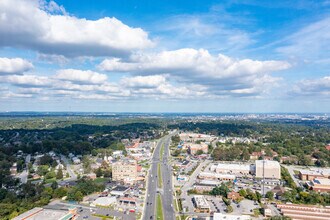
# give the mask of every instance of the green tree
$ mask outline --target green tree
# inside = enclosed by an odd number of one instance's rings
[[[229,213],[233,212],[233,207],[230,205],[229,204],[226,208],[226,212]]]
[[[74,195],[75,201],[79,201],[79,202],[83,200],[83,196],[82,192],[78,191],[76,191]]]
[[[247,197],[247,193],[245,189],[240,189],[239,192],[240,196],[241,196],[245,198]]]
[[[53,181],[51,185],[51,188],[54,190],[58,188],[58,184],[57,181]]]
[[[99,168],[95,170],[95,173],[97,177],[101,177],[103,174],[102,170],[99,166]]]
[[[63,179],[63,172],[61,168],[59,168],[56,175],[56,179]]]
[[[57,198],[61,198],[67,195],[68,191],[68,189],[64,187],[60,187],[60,188],[55,189],[53,195],[53,197]]]
[[[265,197],[269,199],[269,200],[273,200],[274,198],[274,193],[272,191],[268,191],[265,195]]]
[[[45,179],[51,179],[56,177],[56,175],[54,171],[52,171],[48,172],[45,176]]]

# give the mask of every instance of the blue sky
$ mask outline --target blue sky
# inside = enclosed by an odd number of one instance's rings
[[[64,0],[51,1],[41,0],[1,0],[0,8],[0,111],[90,111],[159,112],[330,112],[330,0],[314,1],[309,0],[297,1],[284,0],[278,1],[237,0],[219,1],[176,1]]]

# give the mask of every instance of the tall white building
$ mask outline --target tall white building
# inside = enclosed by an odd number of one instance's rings
[[[256,160],[256,177],[259,178],[263,178],[263,174],[265,178],[276,179],[280,179],[281,177],[281,168],[279,162],[275,161],[267,160]]]

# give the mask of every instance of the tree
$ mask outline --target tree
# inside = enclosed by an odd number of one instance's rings
[[[41,165],[38,167],[37,174],[39,174],[41,176],[47,175],[45,174],[48,172],[49,166],[47,165]]]
[[[57,198],[61,198],[67,195],[68,191],[68,189],[64,187],[60,187],[60,188],[55,189],[53,195],[53,197]]]
[[[76,191],[74,195],[75,201],[78,201],[79,202],[83,200],[83,195],[80,191]]]
[[[265,195],[265,197],[269,199],[269,200],[273,200],[274,198],[274,193],[272,191],[268,191]]]
[[[107,178],[111,178],[112,176],[112,169],[110,168],[103,171],[103,176]]]
[[[247,195],[247,193],[245,189],[244,189],[240,189],[239,192],[240,196],[244,197],[245,199]]]
[[[257,191],[255,191],[256,198],[259,203],[261,202],[262,195]]]
[[[63,179],[63,172],[61,168],[59,168],[56,175],[56,179]]]
[[[53,181],[51,185],[51,188],[54,190],[58,188],[58,184],[57,181]]]
[[[97,177],[101,177],[103,174],[102,170],[99,166],[99,168],[95,170],[95,173]]]
[[[220,195],[224,197],[227,197],[227,193],[230,192],[229,188],[224,184],[222,183],[220,186],[213,188],[210,192],[211,195]]]
[[[91,161],[87,155],[84,155],[82,160],[84,171],[84,173],[90,173],[91,171]]]
[[[229,206],[231,203],[232,202],[228,199],[224,197],[222,197],[222,199],[226,206]]]
[[[250,154],[247,148],[244,148],[242,154],[242,159],[246,161],[250,159]]]
[[[199,150],[195,153],[198,155],[200,155],[204,153],[203,150]]]
[[[229,213],[233,212],[233,207],[230,205],[228,205],[226,209],[227,213]]]
[[[45,179],[51,179],[56,177],[56,175],[54,171],[52,171],[48,172],[45,176]]]

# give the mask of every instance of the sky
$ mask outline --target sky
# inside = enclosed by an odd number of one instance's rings
[[[330,0],[287,0],[269,1],[247,0],[225,0],[221,1],[205,0],[170,0],[166,1],[154,0],[54,0],[0,0],[0,111],[75,111],[98,112],[272,112],[330,112]]]

